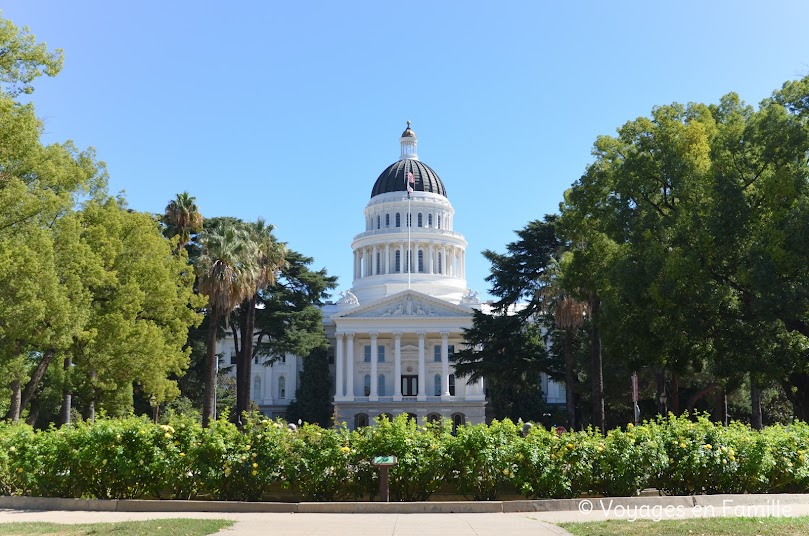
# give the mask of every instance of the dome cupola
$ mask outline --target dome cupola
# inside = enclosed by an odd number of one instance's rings
[[[400,139],[401,152],[400,159],[386,168],[377,179],[372,190],[371,197],[387,193],[400,191],[407,192],[408,173],[412,173],[414,181],[411,186],[414,192],[427,192],[447,197],[446,190],[443,183],[435,171],[429,166],[418,159],[417,151],[418,139],[410,126],[410,121],[407,121],[407,126]]]

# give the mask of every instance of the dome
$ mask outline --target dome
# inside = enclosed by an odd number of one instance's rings
[[[406,191],[406,179],[408,171],[413,173],[415,183],[412,187],[414,191],[430,192],[447,197],[445,187],[435,171],[421,161],[413,159],[404,159],[396,162],[384,170],[375,182],[372,192],[371,197],[390,192]]]
[[[402,138],[410,137],[414,138],[416,137],[414,132],[413,131],[410,127],[410,121],[407,121],[407,126],[406,130],[402,133]]]

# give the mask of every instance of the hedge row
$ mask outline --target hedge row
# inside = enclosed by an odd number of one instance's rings
[[[218,421],[206,430],[189,418],[175,417],[166,425],[154,425],[145,418],[105,419],[37,432],[25,425],[0,424],[0,494],[110,499],[149,498],[240,500],[257,501],[280,485],[310,501],[374,498],[378,493],[378,472],[369,462],[376,455],[397,455],[399,464],[389,472],[392,500],[427,500],[439,487],[478,500],[494,500],[500,492],[517,492],[528,498],[559,498],[590,494],[628,496],[653,486],[672,494],[771,492],[805,492],[809,487],[809,425],[772,426],[759,433],[739,423],[724,428],[701,417],[696,421],[674,416],[623,430],[611,430],[605,437],[593,431],[567,433],[560,436],[536,426],[523,438],[522,428],[509,421],[459,428],[454,436],[449,422],[422,426],[402,416],[356,431],[305,425],[293,432],[283,422],[251,418],[241,431],[226,421]]]

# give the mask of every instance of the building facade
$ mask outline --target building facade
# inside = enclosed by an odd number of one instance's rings
[[[364,228],[353,240],[353,282],[350,290],[341,292],[339,301],[323,306],[323,317],[330,348],[334,412],[337,422],[344,422],[351,428],[369,425],[380,415],[410,414],[420,422],[424,419],[451,418],[455,424],[486,422],[484,379],[471,384],[455,377],[451,356],[463,343],[463,329],[471,327],[474,308],[487,308],[467,286],[465,275],[467,243],[463,235],[454,230],[454,210],[439,174],[418,158],[418,140],[408,121],[407,129],[400,136],[400,158],[381,173],[372,187],[370,199],[364,210]],[[273,417],[282,416],[294,394],[302,364],[300,358],[288,354],[283,360],[267,367],[253,367],[252,397],[264,413]],[[564,387],[542,378],[548,403],[565,403]],[[232,348],[225,339],[219,349],[226,355]]]

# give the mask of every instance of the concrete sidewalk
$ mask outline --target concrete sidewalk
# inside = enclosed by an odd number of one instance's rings
[[[19,521],[45,521],[59,523],[83,523],[172,518],[232,519],[235,525],[219,534],[234,536],[280,535],[373,536],[383,535],[408,536],[478,536],[523,535],[544,536],[569,534],[553,523],[600,521],[608,519],[652,521],[733,516],[762,517],[791,517],[809,514],[809,495],[783,494],[779,495],[724,495],[662,496],[473,502],[369,503],[254,503],[203,501],[105,501],[24,497],[0,497],[0,523]]]
[[[384,535],[407,536],[548,536],[570,535],[567,531],[537,519],[534,513],[513,513],[400,514],[256,513],[187,512],[113,512],[0,510],[0,523],[38,521],[58,523],[90,523],[172,518],[229,519],[236,521],[233,526],[218,533],[223,536],[260,536],[272,535],[295,536],[380,536]]]

